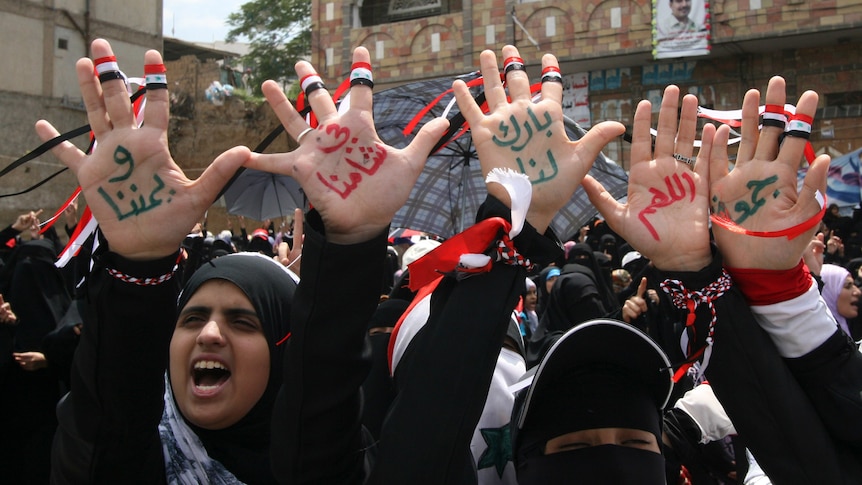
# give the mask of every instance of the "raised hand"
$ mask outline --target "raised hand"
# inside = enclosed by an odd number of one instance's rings
[[[347,244],[368,240],[386,228],[397,210],[403,206],[423,168],[429,152],[449,124],[443,119],[433,120],[422,128],[409,146],[400,150],[383,144],[375,130],[372,109],[372,88],[363,84],[352,85],[350,92],[350,108],[343,113],[339,113],[326,89],[308,90],[308,76],[317,76],[311,64],[302,61],[296,64],[296,73],[301,80],[305,79],[307,98],[320,125],[312,131],[290,103],[277,83],[268,80],[262,87],[264,95],[289,134],[300,142],[300,147],[293,152],[277,154],[254,154],[247,165],[252,168],[291,176],[301,185],[312,206],[319,212],[326,228],[326,236],[332,243]],[[358,47],[353,52],[354,72],[370,76],[370,57],[366,48]]]
[[[35,226],[38,227],[39,221],[39,217],[43,211],[43,209],[39,209],[38,211],[31,211],[28,213],[22,214],[17,217],[15,222],[10,226],[14,229],[20,232],[31,229]]]
[[[815,195],[818,191],[825,194],[829,156],[821,155],[811,163],[801,191],[797,191],[797,173],[806,143],[805,137],[787,136],[779,142],[785,128],[765,125],[758,131],[760,94],[757,90],[749,90],[744,97],[742,112],[742,137],[734,169],[728,171],[727,141],[730,128],[723,126],[717,130],[711,156],[710,169],[711,201],[713,213],[726,223],[713,224],[715,239],[727,265],[733,268],[750,268],[777,270],[789,269],[797,265],[812,239],[821,219],[821,205]],[[768,83],[765,104],[784,107],[786,101],[785,82],[782,77],[773,77]],[[818,95],[812,91],[807,91],[799,98],[796,108],[797,115],[813,117],[818,103]],[[783,233],[788,235],[777,237],[762,237],[771,234],[775,236]],[[760,237],[751,233],[761,233]]]
[[[76,176],[95,218],[114,252],[131,259],[152,259],[169,255],[176,251],[184,237],[214,201],[220,190],[235,172],[248,158],[250,152],[245,146],[231,149],[217,158],[196,181],[189,180],[172,158],[168,148],[167,137],[169,98],[163,82],[152,86],[147,91],[143,126],[138,129],[125,83],[120,79],[111,79],[116,68],[107,61],[108,73],[100,84],[92,59],[79,59],[76,68],[80,87],[97,145],[91,156],[85,154],[68,141],[51,150]],[[94,58],[102,61],[114,55],[106,40],[98,39],[91,44]],[[59,135],[48,121],[40,120],[36,125],[36,131],[44,141]],[[154,67],[163,66],[160,53],[150,50],[145,55],[145,65]]]
[[[810,241],[802,256],[803,260],[811,273],[816,275],[820,275],[824,261],[824,251],[826,246],[824,243],[824,235],[821,231]]]
[[[296,208],[294,212],[293,236],[292,247],[286,242],[280,242],[277,247],[274,259],[297,275],[301,277],[301,255],[304,238],[303,217],[302,209]]]
[[[624,132],[624,126],[615,122],[605,122],[595,125],[580,141],[570,141],[565,131],[562,110],[562,83],[553,81],[560,78],[557,59],[548,53],[542,57],[543,77],[540,101],[532,102],[530,91],[530,82],[516,47],[507,45],[502,50],[509,100],[501,79],[495,52],[487,50],[480,53],[480,63],[489,113],[485,115],[472,97],[464,81],[455,81],[453,87],[458,105],[468,123],[484,175],[498,167],[507,168],[528,175],[532,184],[533,193],[527,219],[540,233],[545,231],[555,214],[572,196],[599,153],[609,141]],[[491,194],[508,204],[508,194],[497,184],[489,184],[488,189]]]
[[[13,311],[9,302],[5,302],[1,293],[0,296],[0,324],[9,325],[17,325],[17,317]]]
[[[642,277],[635,294],[630,297],[625,301],[621,310],[622,319],[627,323],[631,323],[641,315],[647,312],[648,308],[645,297],[647,290],[647,281],[646,277]]]
[[[679,102],[679,87],[669,86],[665,89],[660,111],[654,153],[650,131],[651,119],[651,104],[643,100],[637,106],[634,121],[627,203],[619,204],[599,182],[588,176],[583,180],[584,187],[591,201],[611,227],[658,268],[663,270],[698,271],[711,261],[708,221],[708,155],[715,129],[712,125],[705,125],[702,137],[703,147],[698,153],[696,162],[691,159],[696,128],[697,97],[687,94],[683,99],[678,126],[677,113]]]

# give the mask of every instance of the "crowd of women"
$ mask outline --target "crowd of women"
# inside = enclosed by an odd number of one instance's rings
[[[299,148],[289,153],[259,154],[238,146],[223,153],[194,181],[185,176],[167,146],[169,96],[161,56],[155,50],[145,53],[146,103],[139,126],[109,43],[96,39],[92,54],[77,63],[78,78],[97,146],[89,155],[67,142],[52,150],[75,174],[99,226],[84,285],[83,325],[66,393],[56,407],[58,426],[50,458],[53,483],[521,483],[677,483],[681,473],[694,483],[732,483],[758,479],[781,483],[858,483],[862,476],[862,356],[842,323],[854,317],[859,292],[846,277],[817,267],[816,230],[823,217],[827,156],[812,161],[801,190],[795,177],[818,102],[816,93],[805,91],[788,114],[784,79],[772,78],[762,99],[759,90],[747,92],[742,107],[742,139],[729,172],[728,126],[698,125],[696,97],[667,86],[653,138],[650,102],[640,102],[634,116],[628,198],[618,203],[588,173],[593,160],[625,127],[612,120],[596,124],[578,141],[569,140],[563,126],[559,65],[552,54],[542,56],[541,98],[533,100],[524,62],[515,46],[502,47],[502,74],[494,51],[480,54],[487,111],[477,104],[462,81],[453,83],[456,101],[472,132],[489,193],[472,226],[410,264],[390,294],[381,299],[381,282],[392,276],[386,237],[392,216],[404,204],[429,152],[448,126],[443,118],[426,123],[406,149],[391,148],[376,137],[372,112],[373,78],[368,51],[360,47],[353,52],[349,109],[338,110],[311,64],[300,61],[295,69],[319,125],[312,129],[272,80],[262,84],[268,102]],[[274,258],[246,253],[224,255],[187,268],[181,250],[184,240],[240,166],[288,175],[299,182],[314,209],[297,216],[293,244]],[[581,185],[624,251],[610,251],[611,267],[600,265],[590,245],[563,245],[548,228],[552,217]],[[510,138],[509,125],[544,119],[546,130],[516,144]],[[735,458],[707,451],[708,442],[737,445]],[[38,121],[36,131],[45,141],[59,135],[47,121]],[[620,272],[615,294],[610,270],[626,266],[631,282]]]

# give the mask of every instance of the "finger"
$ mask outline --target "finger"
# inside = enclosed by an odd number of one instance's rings
[[[215,200],[217,196],[227,183],[241,166],[246,162],[251,154],[248,148],[240,146],[231,149],[218,156],[205,170],[198,179],[193,182],[190,189],[195,194],[195,198],[200,201],[208,207]]]
[[[431,150],[438,141],[449,126],[448,120],[444,118],[435,118],[422,126],[420,130],[408,146],[403,149],[402,152],[416,173],[417,177],[425,163]]]
[[[693,153],[697,122],[697,114],[698,100],[696,96],[689,94],[683,97],[679,123],[674,152],[686,157],[691,157]]]
[[[502,50],[504,74],[509,95],[512,101],[516,100],[528,101],[531,99],[529,78],[527,74],[525,64],[517,48],[511,45],[505,45]]]
[[[647,279],[646,277],[642,277],[637,289],[636,296],[642,298],[643,298],[644,295],[647,289]]]
[[[486,50],[480,53],[480,70],[483,77],[483,83],[485,96],[488,106],[489,112],[493,112],[508,104],[505,91],[501,79],[496,56],[492,50]]]
[[[292,104],[288,100],[280,86],[275,82],[271,80],[267,80],[262,85],[262,91],[268,103],[284,127],[288,134],[296,140],[302,132],[309,127],[305,120],[298,114]],[[316,91],[324,91],[322,88]]]
[[[304,232],[303,213],[301,209],[297,208],[294,211],[293,243],[293,247],[301,246],[303,240]]]
[[[784,129],[772,126],[764,125],[761,129],[755,154],[755,158],[759,160],[775,160],[778,154],[779,144],[779,137],[784,133]],[[765,99],[765,104],[770,105],[777,105],[784,107],[786,101],[785,82],[783,78],[776,76],[770,79],[767,89]]]
[[[554,55],[550,54],[545,54],[542,58],[542,77],[541,88],[542,100],[549,100],[558,103],[562,103],[563,89],[562,82],[557,82],[558,76],[560,81],[562,80],[558,61]]]
[[[829,155],[820,155],[810,164],[804,179],[802,189],[799,195],[799,200],[811,200],[815,197],[815,193],[819,191],[822,194],[826,195],[827,185],[827,177],[830,161]]]
[[[455,80],[452,86],[458,107],[464,118],[471,127],[478,127],[485,116],[481,109],[474,99],[468,87],[464,81],[460,80]]]
[[[134,116],[129,96],[125,82],[121,79],[115,79],[100,82],[105,105],[112,128],[127,128],[133,126],[134,122]],[[95,39],[92,44],[92,51],[93,55],[96,60],[114,56],[114,55],[109,43],[103,39]],[[99,69],[99,63],[96,61],[96,69]]]
[[[781,162],[795,169],[802,159],[805,147],[808,142],[808,137],[792,136],[789,134],[797,131],[795,126],[790,126],[790,130],[782,143],[778,157]],[[796,106],[796,113],[793,117],[802,117],[799,121],[808,125],[808,129],[810,132],[810,123],[805,121],[806,117],[809,121],[812,121],[818,105],[818,96],[816,92],[812,91],[806,91],[800,97]]]
[[[601,213],[603,217],[611,227],[619,227],[618,222],[620,218],[619,214],[622,210],[622,207],[614,198],[603,186],[602,184],[589,175],[586,175],[582,181],[582,185],[590,201],[597,210]]]
[[[637,105],[633,122],[632,133],[631,153],[632,167],[637,164],[649,161],[653,159],[652,150],[651,119],[651,103],[646,100],[642,100]]]
[[[742,110],[742,116],[741,139],[737,155],[737,164],[744,163],[754,158],[759,138],[759,104],[760,94],[758,90],[753,89],[745,93]]]
[[[350,105],[351,109],[355,108],[363,111],[372,112],[372,87],[359,84],[354,84],[353,77],[353,69],[367,65],[370,73],[370,55],[365,47],[359,46],[353,50],[353,65],[351,71]]]
[[[581,139],[576,142],[571,142],[577,146],[577,150],[576,154],[583,162],[587,164],[587,169],[591,167],[597,156],[605,147],[608,143],[622,135],[625,131],[625,126],[619,122],[609,121],[605,121],[594,125]]]
[[[69,141],[64,141],[51,149],[51,153],[55,155],[62,163],[71,169],[74,174],[77,174],[80,167],[86,156],[84,153]],[[48,141],[60,135],[60,133],[48,122],[44,120],[39,120],[35,125],[35,129],[39,137],[43,142]]]
[[[289,250],[289,246],[286,242],[282,242],[278,244],[277,251],[277,260],[283,263],[286,258],[287,260]]]
[[[701,145],[698,152],[694,169],[699,176],[702,183],[706,184],[705,190],[709,190],[708,189],[712,168],[710,164],[710,155],[712,151],[715,137],[715,126],[710,123],[706,123],[701,132]],[[727,170],[727,164],[725,164],[725,170]]]
[[[709,183],[714,184],[729,174],[729,161],[727,153],[727,143],[729,136],[729,127],[726,125],[721,125],[716,130],[712,140],[711,150],[707,151],[706,147],[702,146],[701,151],[709,156]],[[705,125],[704,130],[705,128],[710,125]]]
[[[162,86],[162,82],[152,76],[164,74],[164,67],[162,58],[159,52],[155,50],[148,50],[145,55],[145,66],[144,68],[147,79],[146,103],[144,117],[146,125],[150,127],[165,131],[168,129],[169,119],[169,96],[167,88]],[[153,70],[153,74],[148,73]]]
[[[101,87],[95,72],[95,68],[91,59],[87,58],[82,58],[77,61],[76,66],[76,73],[79,86],[87,113],[89,123],[96,138],[99,139],[111,128],[111,123],[105,105]]]
[[[677,123],[677,113],[679,93],[679,88],[674,85],[669,85],[665,89],[661,104],[659,115],[657,133],[655,141],[655,160],[662,156],[672,156],[674,152],[675,140],[678,126]]]
[[[337,115],[337,110],[329,92],[325,89],[316,89],[310,93],[306,92],[306,98],[317,118],[321,123],[330,118]],[[301,81],[307,76],[313,76],[318,75],[313,66],[309,63],[305,61],[298,61],[295,66],[296,73]]]

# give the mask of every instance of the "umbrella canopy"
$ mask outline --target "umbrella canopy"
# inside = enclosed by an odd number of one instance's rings
[[[298,183],[290,177],[252,169],[244,169],[229,185],[223,194],[228,214],[241,215],[252,219],[261,221],[291,215],[295,208],[307,209],[307,203],[304,193]]]
[[[469,131],[456,136],[438,151],[430,156],[406,203],[393,218],[392,227],[404,227],[425,231],[448,238],[472,225],[479,206],[486,197],[487,192],[476,152]],[[398,148],[403,148],[412,140],[416,130],[408,136],[403,133],[405,126],[438,96],[450,89],[455,78],[467,82],[479,78],[478,72],[464,76],[442,78],[411,83],[375,93],[373,100],[374,118],[378,134],[384,142]],[[569,238],[598,213],[589,201],[583,189],[579,187],[568,204],[562,208],[550,225],[560,238]],[[625,196],[627,191],[627,176],[624,170],[611,160],[600,154],[589,171],[616,199]],[[458,105],[450,102],[455,96],[449,92],[423,116],[420,124],[445,114],[451,120],[458,115]],[[565,118],[565,128],[571,140],[578,140],[586,133],[572,120]],[[483,88],[480,84],[470,89],[474,96],[481,95]]]

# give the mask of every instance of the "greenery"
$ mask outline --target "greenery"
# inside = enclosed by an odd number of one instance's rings
[[[226,23],[232,27],[226,38],[226,42],[234,42],[242,35],[250,40],[250,50],[243,61],[253,69],[250,84],[255,94],[260,95],[260,85],[264,80],[271,79],[281,82],[283,86],[288,79],[295,78],[294,65],[298,60],[306,59],[310,55],[311,43],[311,2],[304,0],[252,0],[242,5],[240,11],[230,14]]]

